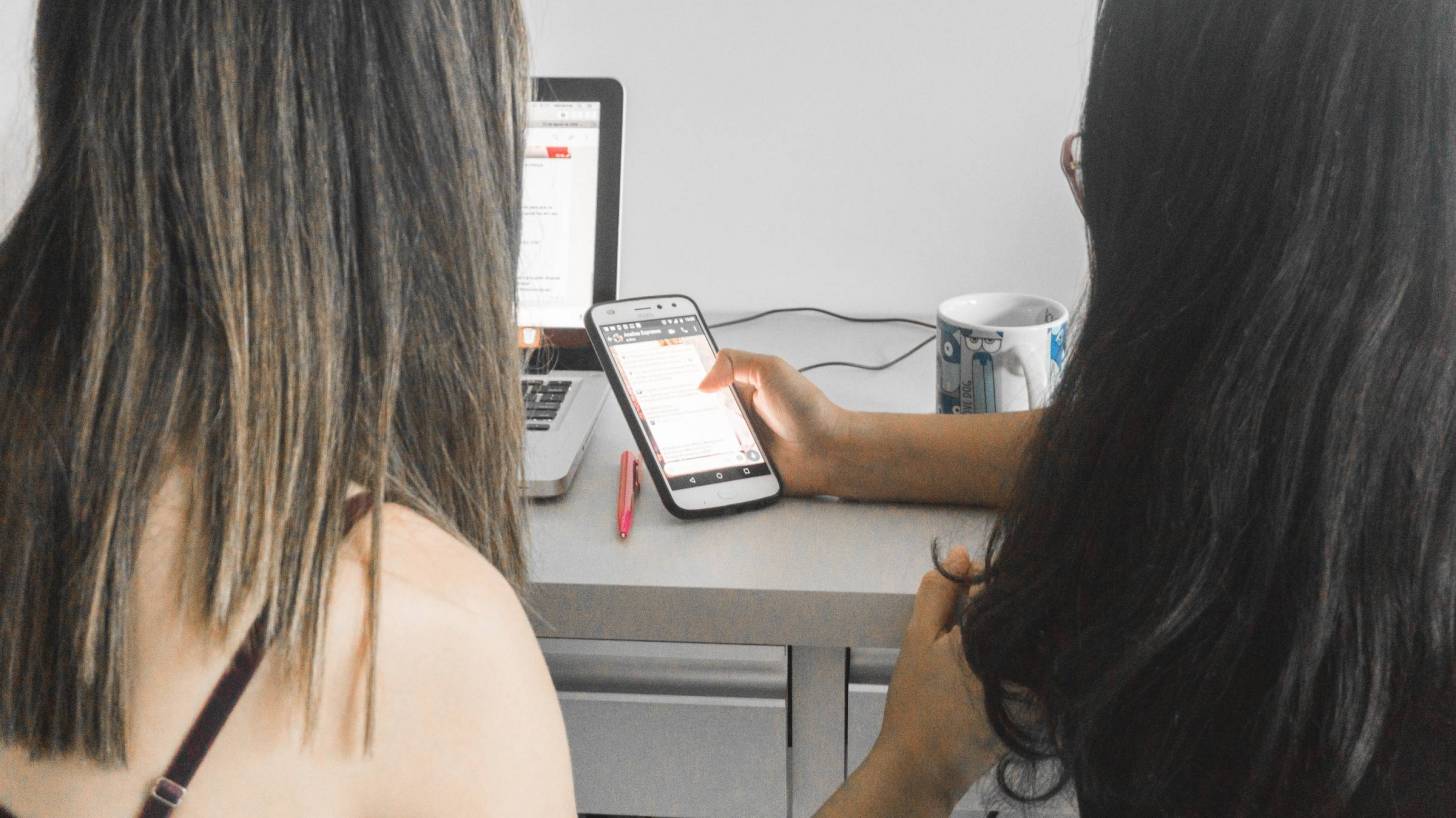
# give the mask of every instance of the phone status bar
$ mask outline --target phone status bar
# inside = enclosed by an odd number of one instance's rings
[[[624,343],[670,337],[697,335],[703,333],[697,317],[691,316],[674,317],[605,325],[601,327],[601,333],[610,343]]]

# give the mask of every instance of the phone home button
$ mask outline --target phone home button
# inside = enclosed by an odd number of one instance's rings
[[[717,489],[716,494],[718,498],[725,500],[736,500],[740,498],[736,489],[731,487],[724,487]]]

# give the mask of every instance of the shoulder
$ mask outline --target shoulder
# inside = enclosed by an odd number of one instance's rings
[[[408,600],[419,594],[433,603],[483,615],[496,615],[521,611],[521,606],[515,591],[501,573],[476,550],[450,534],[424,515],[399,504],[387,503],[381,509],[383,535],[380,550],[381,584]],[[344,543],[340,564],[362,572],[368,564],[371,529],[367,514],[349,533]]]
[[[368,765],[379,770],[373,811],[383,814],[435,814],[574,815],[569,755],[559,704],[535,636],[513,587],[483,556],[423,516],[399,505],[384,506],[380,562],[380,595],[374,747]],[[363,617],[370,529],[366,519],[351,532],[340,560],[335,592],[357,597],[358,620]],[[364,701],[364,682],[356,677],[355,703]]]

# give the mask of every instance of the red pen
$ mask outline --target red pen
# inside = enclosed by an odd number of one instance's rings
[[[638,458],[634,452],[627,450],[622,453],[620,460],[619,485],[617,504],[617,516],[619,536],[623,539],[627,538],[632,528],[634,498],[640,488],[640,476]]]

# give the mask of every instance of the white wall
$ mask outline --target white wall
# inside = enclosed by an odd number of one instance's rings
[[[828,305],[862,313],[931,313],[944,297],[971,291],[1009,289],[1038,292],[1072,304],[1080,295],[1086,264],[1081,221],[1057,165],[1061,138],[1077,128],[1095,13],[1094,0],[524,0],[533,40],[533,71],[545,75],[609,75],[622,80],[627,98],[621,291],[628,296],[680,290],[696,297],[706,310],[744,310],[802,304]]]
[[[34,169],[35,147],[34,92],[31,65],[31,46],[34,24],[35,0],[0,0],[0,231],[9,222],[30,185]]]
[[[541,74],[616,76],[626,87],[627,113],[622,259],[623,294],[686,291],[711,311],[740,310],[810,303],[860,312],[929,314],[941,298],[976,290],[1015,289],[1047,294],[1071,304],[1080,296],[1085,260],[1080,221],[1056,165],[1060,139],[1076,126],[1090,45],[1095,0],[524,0],[533,39],[534,69]],[[0,225],[8,221],[30,182],[34,155],[30,46],[35,0],[0,0]]]

